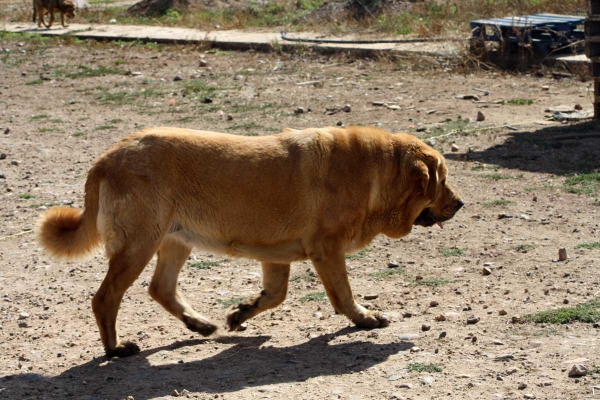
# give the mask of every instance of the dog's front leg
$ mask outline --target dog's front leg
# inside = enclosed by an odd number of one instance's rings
[[[337,312],[346,316],[354,322],[357,327],[370,329],[384,327],[389,325],[389,318],[380,312],[375,312],[369,311],[355,301],[352,292],[349,281],[345,263],[344,253],[335,251],[328,254],[321,254],[311,258],[317,272],[324,286],[329,299],[333,307]]]
[[[262,262],[263,282],[263,289],[259,296],[245,300],[233,308],[227,316],[227,325],[230,331],[237,330],[243,322],[264,311],[275,307],[282,303],[287,295],[288,283],[290,272],[290,264],[285,264]]]

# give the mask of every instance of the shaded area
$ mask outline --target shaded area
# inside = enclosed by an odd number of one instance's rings
[[[1,398],[51,398],[55,399],[72,397],[89,399],[112,398],[124,398],[132,394],[136,400],[172,395],[175,388],[180,391],[185,388],[191,392],[230,393],[249,387],[291,382],[301,382],[314,377],[332,375],[347,374],[365,370],[388,359],[390,355],[410,349],[414,344],[406,342],[383,344],[358,341],[329,345],[330,340],[357,331],[357,328],[345,328],[335,333],[315,338],[296,346],[284,347],[264,346],[270,336],[246,337],[226,337],[214,340],[190,340],[142,352],[138,356],[110,361],[103,357],[73,367],[54,377],[47,377],[36,374],[20,374],[3,377],[0,383]],[[212,356],[194,361],[163,365],[150,365],[147,358],[157,352],[183,347],[208,346],[215,342],[234,345]]]
[[[588,121],[579,123],[545,127],[534,131],[516,131],[501,135],[508,137],[504,143],[493,146],[480,151],[472,151],[467,154],[468,160],[490,164],[498,165],[504,168],[540,173],[548,173],[558,175],[569,175],[590,172],[600,168],[600,123],[595,121]],[[448,159],[458,159],[457,154],[445,154]]]

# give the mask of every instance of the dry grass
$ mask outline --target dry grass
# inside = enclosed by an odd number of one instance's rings
[[[559,2],[552,0],[458,0],[441,2],[430,0],[419,2],[391,3],[384,0],[368,0],[356,1],[354,10],[346,8],[340,5],[336,8],[321,0],[283,0],[267,2],[262,5],[252,1],[247,2],[247,7],[235,9],[217,8],[206,9],[198,8],[182,12],[170,10],[164,15],[157,17],[132,16],[127,14],[124,6],[112,7],[113,0],[96,0],[92,9],[80,11],[74,22],[106,23],[113,18],[122,24],[134,24],[168,26],[180,26],[207,30],[211,30],[218,26],[222,29],[236,29],[266,27],[284,29],[291,31],[311,30],[337,34],[353,32],[364,34],[408,35],[421,37],[436,36],[464,36],[470,32],[469,22],[474,19],[536,13],[585,14],[586,6],[585,0],[567,0]],[[22,7],[19,12],[6,17],[10,20],[31,21],[30,7]],[[369,5],[370,11],[364,11],[359,4]],[[356,6],[363,17],[357,17]]]

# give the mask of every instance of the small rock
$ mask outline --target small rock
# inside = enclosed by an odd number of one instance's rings
[[[505,344],[501,341],[497,339],[493,339],[492,342],[495,345],[503,345]]]
[[[422,350],[419,347],[415,346],[411,348],[410,351],[412,353],[420,352]]]
[[[583,107],[579,104],[575,104],[574,109],[579,111],[583,110]]]
[[[406,389],[412,389],[412,385],[409,383],[401,383],[397,385],[397,388]]]
[[[435,140],[431,138],[432,139],[428,139],[424,142],[427,144],[432,147],[435,146],[436,142]]]
[[[374,300],[378,298],[380,296],[377,294],[367,294],[369,295],[364,295],[364,299],[367,300]]]
[[[441,332],[438,338],[440,339],[444,339],[447,335],[448,334],[444,331],[442,332]]]
[[[482,269],[482,273],[484,276],[491,275],[492,271],[489,267],[485,267]]]
[[[343,122],[341,121],[337,121],[336,124],[336,126],[343,126]]]
[[[472,100],[479,101],[480,100],[479,96],[471,94],[466,94],[462,95],[457,95],[456,98],[459,99],[468,100]]]
[[[182,81],[183,79],[180,75],[176,75],[173,79],[173,81]]]
[[[18,317],[18,320],[23,320],[28,318],[31,316],[26,312],[21,312]]]
[[[579,377],[586,376],[588,371],[588,370],[585,366],[581,364],[577,364],[572,367],[568,374],[569,377]]]
[[[520,390],[523,390],[527,388],[527,384],[522,382],[520,383],[519,383],[517,387],[519,391]]]
[[[445,315],[441,314],[435,317],[435,321],[440,322],[446,321],[446,319],[447,319]]]
[[[522,321],[520,316],[518,315],[516,315],[512,317],[511,320],[512,323],[521,323]]]
[[[567,260],[567,253],[566,248],[560,248],[559,251],[559,261],[563,261]]]
[[[451,149],[452,152],[457,152],[459,151],[459,147],[455,144],[452,144]]]
[[[342,110],[342,111],[348,113],[349,111],[350,113],[352,109],[350,105],[348,104],[344,106]]]
[[[317,318],[321,320],[325,319],[324,318],[322,313],[320,312],[315,312],[313,315],[313,317]]]
[[[406,398],[397,393],[392,393],[389,397],[390,400],[405,400]]]
[[[484,265],[484,267],[491,267],[496,263],[490,262],[485,262]]]
[[[11,129],[7,127],[7,129],[6,127],[3,133],[6,135],[8,135],[11,131]]]
[[[502,310],[499,310],[499,315],[503,315],[501,316],[507,315],[507,311],[503,310],[505,309],[500,309]]]
[[[306,112],[305,108],[301,107],[299,107],[293,111],[295,112],[293,113],[298,114],[304,114]]]
[[[477,336],[473,336],[472,335],[471,340],[472,343],[476,343],[478,339]]]
[[[524,397],[526,399],[535,399],[535,396],[532,394],[525,394]]]
[[[439,304],[439,302],[434,300],[430,302],[430,307],[437,307]]]
[[[7,158],[7,154],[3,153],[0,153],[0,160],[3,160]]]
[[[414,315],[410,312],[405,312],[404,314],[403,312],[403,317],[406,318],[410,318]]]
[[[202,67],[206,67],[208,65],[208,61],[204,59],[201,59],[199,63],[199,66]]]
[[[233,80],[244,80],[244,76],[242,75],[237,75],[233,77]]]
[[[397,262],[395,261],[390,261],[389,263],[388,261],[388,265],[387,263],[388,268],[399,268],[400,266],[401,265]]]
[[[424,324],[421,326],[421,330],[424,331],[428,331],[432,328],[430,327],[432,326]]]
[[[233,115],[229,114],[227,114],[226,119],[228,121],[232,121],[233,119]]]
[[[11,163],[11,165],[16,166],[18,166],[20,164],[19,161],[15,160],[12,160]]]
[[[242,331],[246,331],[247,329],[247,324],[245,323],[243,323],[235,330],[240,332]]]
[[[543,91],[544,90],[547,91],[551,88],[549,86],[545,85],[541,87]]]
[[[469,316],[467,320],[467,324],[475,324],[479,322],[480,321],[480,317],[476,316]]]
[[[563,304],[569,304],[569,300],[568,299],[564,299],[563,302]]]
[[[418,334],[410,333],[406,333],[408,334],[403,334],[399,335],[399,339],[402,340],[410,340],[414,339],[419,338],[419,336]]]
[[[138,71],[131,71],[130,70],[129,75],[134,76],[141,76],[142,74],[142,72]]]
[[[415,277],[416,282],[417,281],[420,281],[424,279],[422,276],[418,275]]]
[[[432,385],[434,381],[434,378],[431,376],[427,376],[422,379],[423,382],[428,385]]]
[[[203,98],[201,102],[205,104],[209,104],[214,102],[213,101],[212,98],[208,97],[204,97],[206,98]]]
[[[476,119],[477,121],[481,122],[485,120],[485,115],[482,113],[484,112],[478,111]]]

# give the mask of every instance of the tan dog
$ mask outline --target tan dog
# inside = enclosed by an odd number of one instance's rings
[[[458,195],[446,181],[447,169],[440,154],[413,136],[360,127],[290,130],[273,136],[248,137],[176,128],[151,128],[129,135],[102,155],[90,170],[86,184],[85,211],[64,207],[51,208],[40,218],[39,241],[51,253],[59,257],[75,258],[90,252],[102,241],[109,259],[109,270],[94,298],[92,304],[107,355],[123,357],[139,351],[136,344],[118,340],[116,318],[122,297],[154,255],[158,254],[157,266],[148,291],[152,297],[193,331],[209,336],[217,327],[193,309],[177,290],[178,274],[194,247],[238,257],[252,258],[262,262],[263,289],[257,297],[245,300],[228,314],[227,323],[230,330],[235,330],[246,320],[281,303],[286,297],[291,262],[310,258],[336,311],[347,316],[359,327],[373,328],[390,324],[383,314],[366,310],[354,300],[346,273],[345,254],[361,249],[380,233],[396,238],[407,235],[415,224],[429,226],[450,219],[463,204]]]
[[[38,20],[38,27],[41,27],[43,23],[48,29],[52,26],[55,20],[54,13],[58,11],[60,13],[61,23],[63,27],[66,27],[64,16],[67,15],[68,18],[74,18],[76,5],[73,0],[33,0],[33,22],[36,23],[36,15]],[[44,17],[46,13],[50,13],[50,19],[49,24],[46,24]]]

